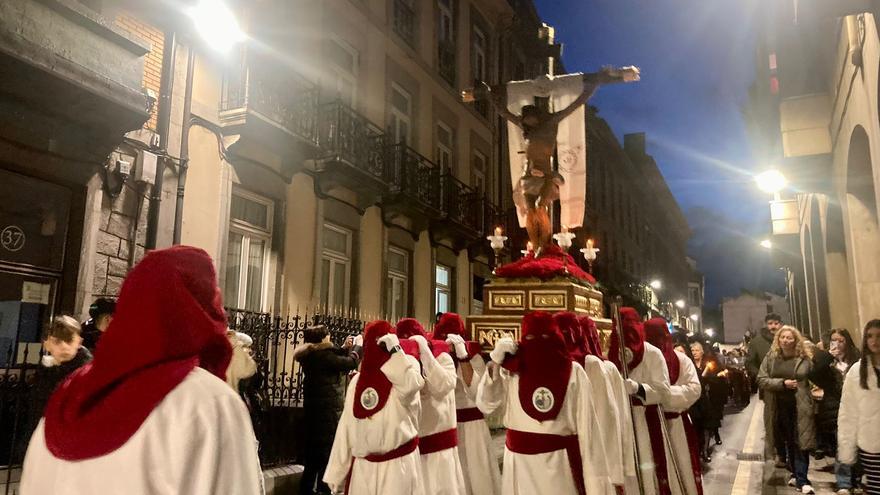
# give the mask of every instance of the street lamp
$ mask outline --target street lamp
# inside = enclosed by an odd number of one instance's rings
[[[202,38],[211,48],[221,52],[226,52],[237,43],[245,40],[245,35],[239,26],[234,14],[222,0],[199,0],[198,4],[189,10],[188,14],[192,20],[197,31]]]
[[[690,319],[695,322],[699,321],[699,315],[695,313],[690,315]]]
[[[755,178],[758,188],[767,193],[777,195],[787,186],[788,182],[784,175],[779,170],[772,169],[757,175]]]
[[[649,285],[652,289],[657,290],[661,289],[662,287],[662,282],[658,279],[654,279],[650,281]]]
[[[675,306],[680,309],[684,309],[686,305],[686,304],[685,300],[681,299],[680,299],[676,301],[675,302]]]
[[[762,248],[769,249],[767,250],[772,249],[773,245],[772,241],[768,239],[764,239],[759,243]]]

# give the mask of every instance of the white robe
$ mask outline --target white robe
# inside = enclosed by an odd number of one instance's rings
[[[647,405],[660,404],[668,394],[670,385],[667,367],[662,352],[647,342],[643,345],[645,349],[642,361],[636,368],[629,372],[629,378],[643,385],[647,398],[642,402],[637,398],[636,401]],[[653,495],[659,493],[659,489],[646,416],[646,407],[633,407],[632,411],[635,435],[638,450],[645,495]],[[639,493],[637,477],[627,477],[626,493]],[[674,475],[669,478],[670,485],[675,486]],[[667,461],[667,466],[671,468],[671,464]],[[667,460],[670,455],[667,449]]]
[[[687,410],[700,398],[702,389],[696,368],[692,361],[684,354],[676,352],[680,365],[680,371],[676,383],[671,385],[667,396],[662,402],[665,412],[687,414]],[[685,485],[683,490],[677,490],[679,483],[669,483],[674,494],[690,495],[697,493],[696,481],[693,472],[689,444],[688,444],[683,422],[681,417],[667,420],[668,429],[673,450]],[[670,465],[670,481],[675,478]]]
[[[22,495],[179,495],[213,495],[220,493],[251,495],[264,493],[262,473],[257,453],[257,443],[247,410],[240,398],[225,382],[201,368],[196,368],[153,409],[137,431],[118,449],[103,456],[79,461],[67,461],[54,457],[46,447],[43,420],[39,424],[31,439],[24,463],[20,489]]]
[[[592,387],[581,365],[573,362],[564,402],[556,419],[539,422],[528,415],[522,408],[518,394],[519,376],[502,369],[497,370],[494,379],[489,371],[484,375],[478,388],[477,399],[478,407],[485,412],[492,412],[502,405],[506,406],[503,421],[506,428],[526,432],[567,436],[578,435],[586,492],[591,495],[608,493],[610,481],[602,445],[597,417],[593,403]],[[541,454],[529,455],[515,453],[505,448],[502,478],[502,492],[506,495],[530,495],[541,494],[564,495],[577,495],[578,491],[571,470],[566,449]]]
[[[619,424],[620,428],[618,438],[620,445],[620,451],[621,463],[625,477],[636,477],[636,466],[634,452],[634,438],[633,423],[631,411],[631,406],[624,381],[617,367],[610,361],[603,361],[603,368],[610,383],[619,416]]]
[[[458,451],[464,476],[465,488],[467,495],[500,495],[501,485],[501,474],[497,461],[492,451],[491,436],[486,420],[476,420],[457,424],[459,446]],[[456,384],[455,399],[457,409],[465,409],[477,407],[476,398],[479,383],[486,370],[486,363],[480,355],[476,355],[469,361],[473,369],[473,374],[470,386],[466,385],[462,377],[461,366],[457,370],[458,379]]]
[[[585,357],[584,369],[593,391],[593,401],[599,423],[601,427],[599,432],[603,447],[606,453],[610,479],[612,484],[623,486],[625,482],[624,467],[621,446],[621,433],[620,416],[611,380],[605,371],[603,361],[595,356],[589,355]],[[614,493],[613,487],[608,487],[612,489],[610,493]]]
[[[371,462],[363,458],[369,455],[387,453],[401,446],[418,435],[418,422],[421,410],[420,391],[425,384],[416,359],[397,351],[380,369],[393,384],[384,408],[368,418],[360,419],[354,417],[353,408],[356,387],[360,375],[356,375],[351,381],[346,394],[344,409],[338,425],[329,461],[323,480],[336,493],[344,490],[350,469],[351,477],[348,495],[428,495],[424,487],[418,450],[404,456],[384,462]]]
[[[425,385],[421,392],[422,407],[419,428],[419,436],[424,437],[457,428],[455,390],[457,380],[454,362],[448,353],[442,353],[436,358],[431,354],[421,356],[422,370],[425,380]],[[436,452],[421,455],[422,466],[426,495],[466,495],[465,483],[457,447]]]

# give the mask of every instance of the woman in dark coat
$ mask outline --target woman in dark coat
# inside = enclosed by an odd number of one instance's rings
[[[728,388],[724,378],[718,375],[724,370],[713,353],[699,341],[694,341],[690,347],[692,357],[700,377],[703,392],[701,397],[692,408],[692,417],[694,425],[700,438],[701,454],[705,462],[710,462],[711,449],[710,442],[714,436],[717,445],[722,444],[719,431],[723,417],[723,409],[727,400]]]
[[[355,345],[352,337],[348,338],[342,348],[337,347],[331,343],[329,333],[323,325],[307,328],[304,333],[304,343],[294,351],[294,358],[298,360],[304,372],[303,395],[304,405],[304,469],[300,485],[300,495],[331,494],[330,489],[322,480],[330,455],[337,426],[343,409],[348,373],[356,369],[360,360],[360,345]]]
[[[860,359],[860,354],[847,329],[833,329],[830,333],[826,350],[816,348],[813,355],[813,367],[807,378],[815,385],[811,393],[817,404],[815,419],[817,428],[817,446],[826,456],[837,457],[837,447],[838,414],[842,392],[843,381],[851,366]],[[852,489],[854,478],[851,466],[837,464],[836,468],[838,489]]]

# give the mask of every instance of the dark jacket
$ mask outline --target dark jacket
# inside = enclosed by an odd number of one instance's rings
[[[81,335],[82,335],[83,341],[82,345],[93,353],[97,344],[103,333],[96,327],[94,318],[91,318],[83,323]]]
[[[757,377],[761,364],[771,347],[774,336],[767,328],[763,328],[750,341],[748,349],[748,354],[745,365],[749,375],[753,378]]]
[[[834,366],[835,358],[828,352],[817,348],[814,352],[812,369],[808,376],[809,380],[824,391],[823,396],[818,403],[816,418],[817,424],[820,428],[837,430],[837,417],[841,399],[843,382],[846,373],[842,373]]]
[[[812,368],[812,361],[803,357],[798,357],[795,366],[795,374],[792,378],[797,380],[796,399],[798,445],[803,450],[813,450],[816,445],[816,427],[808,377]],[[773,371],[779,355],[775,353],[768,353],[761,365],[758,376],[758,384],[760,389],[764,391],[765,459],[772,459],[776,452],[775,445],[775,422],[777,410],[777,395],[785,391],[784,378],[773,378]]]
[[[30,428],[35,428],[43,414],[50,397],[59,384],[74,371],[92,360],[92,354],[84,347],[80,347],[76,355],[71,360],[55,366],[41,366],[36,373],[30,395],[29,407],[30,411]]]

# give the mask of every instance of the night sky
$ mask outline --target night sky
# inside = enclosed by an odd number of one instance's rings
[[[707,308],[718,304],[723,297],[739,295],[741,289],[784,290],[783,274],[771,264],[768,252],[757,245],[769,232],[769,197],[756,188],[752,176],[771,164],[755,163],[742,114],[754,76],[754,57],[753,0],[536,0],[537,8],[544,21],[556,28],[557,41],[564,43],[563,58],[567,71],[595,71],[603,65],[638,65],[642,71],[642,82],[601,88],[590,103],[599,108],[599,115],[608,121],[620,140],[626,132],[647,132],[648,152],[653,155],[694,231],[688,250],[706,277]]]

